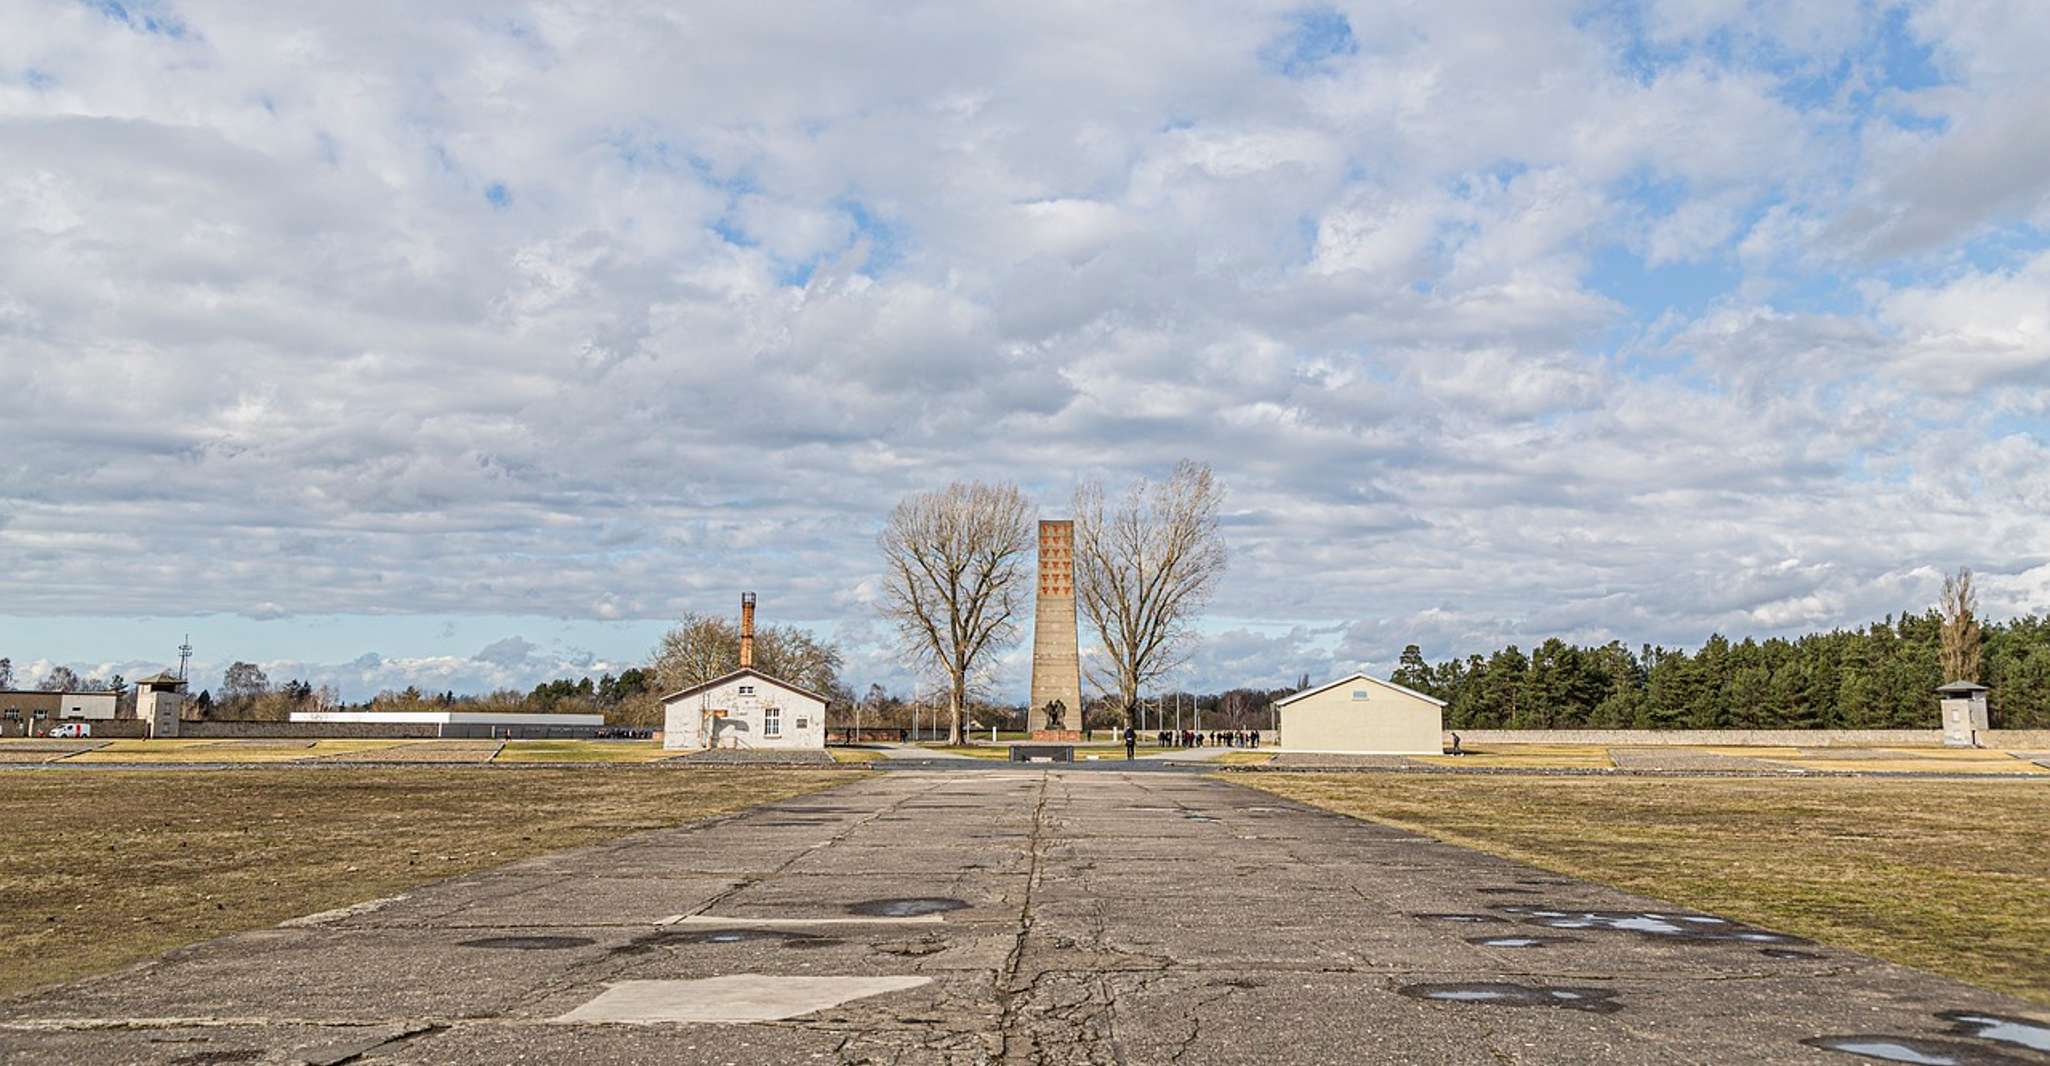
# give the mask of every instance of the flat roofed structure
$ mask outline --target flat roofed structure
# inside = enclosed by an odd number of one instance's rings
[[[290,721],[296,723],[348,723],[368,725],[434,725],[439,736],[449,738],[511,738],[589,737],[605,724],[601,714],[565,714],[506,712],[424,711],[308,711],[291,713]]]
[[[45,734],[50,727],[65,721],[110,721],[118,716],[119,698],[114,692],[81,692],[0,689],[0,736],[32,736]]]

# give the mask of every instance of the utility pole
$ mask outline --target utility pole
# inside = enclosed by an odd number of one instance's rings
[[[188,680],[188,665],[193,651],[188,634],[185,635],[183,643],[179,647],[179,661],[178,678],[182,681]]]

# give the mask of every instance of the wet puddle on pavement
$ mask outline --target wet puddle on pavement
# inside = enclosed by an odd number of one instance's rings
[[[1855,1035],[1812,1038],[1800,1041],[1807,1046],[1887,1062],[1913,1064],[1917,1066],[2000,1066],[2023,1063],[2021,1059],[1965,1043],[1880,1035]]]
[[[968,908],[969,904],[960,899],[937,897],[913,897],[870,900],[851,904],[846,908],[850,913],[867,916],[886,917],[914,917],[941,913]]]
[[[509,950],[564,950],[587,946],[595,942],[591,938],[572,936],[529,935],[525,936],[506,936],[481,938],[459,942],[458,946],[474,948]]]
[[[1655,912],[1601,911],[1562,909],[1516,905],[1496,908],[1503,912],[1523,918],[1526,923],[1550,928],[1631,932],[1653,937],[1695,942],[1718,941],[1770,944],[1810,944],[1803,938],[1768,931],[1709,915]]]
[[[1578,943],[1577,938],[1552,936],[1512,936],[1469,937],[1467,943],[1479,946],[1501,948],[1535,948],[1564,943]]]
[[[2043,1052],[2050,1052],[2050,1023],[1981,1012],[1948,1011],[1939,1013],[1936,1017],[1954,1023],[1953,1033],[1978,1039],[2008,1044]]]
[[[1559,1008],[1594,1013],[1612,1013],[1623,1009],[1621,1004],[1614,1002],[1615,991],[1605,989],[1564,986],[1529,986],[1498,982],[1429,983],[1404,986],[1398,990],[1402,995],[1427,1001],[1499,1006]]]

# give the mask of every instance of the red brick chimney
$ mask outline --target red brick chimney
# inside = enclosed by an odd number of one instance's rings
[[[751,592],[747,592],[742,595],[740,630],[739,665],[743,669],[752,668],[754,663],[754,619],[756,596]]]

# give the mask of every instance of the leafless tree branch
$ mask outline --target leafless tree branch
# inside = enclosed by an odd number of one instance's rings
[[[1183,460],[1166,481],[1154,484],[1140,478],[1116,504],[1107,504],[1102,487],[1092,482],[1079,487],[1074,498],[1076,591],[1079,609],[1098,635],[1104,661],[1087,663],[1093,684],[1115,694],[1129,714],[1142,688],[1186,660],[1194,636],[1190,624],[1226,568],[1226,553],[1217,520],[1224,493],[1208,466]]]
[[[1015,484],[954,483],[942,490],[909,496],[897,505],[878,541],[887,567],[881,612],[894,626],[907,653],[946,682],[950,716],[949,743],[960,743],[967,697],[985,671],[987,654],[1015,642],[1020,632],[1016,621],[1028,594],[1025,561],[1035,541],[1031,529],[1032,509]]]

